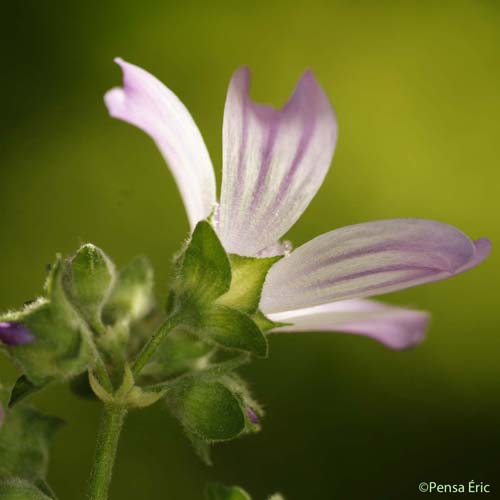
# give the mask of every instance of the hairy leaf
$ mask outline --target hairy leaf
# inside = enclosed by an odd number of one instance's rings
[[[44,415],[34,409],[20,405],[7,412],[4,423],[0,430],[0,478],[18,477],[32,481],[45,479],[47,471],[49,458],[49,447],[54,434],[61,426],[63,422],[58,418]]]

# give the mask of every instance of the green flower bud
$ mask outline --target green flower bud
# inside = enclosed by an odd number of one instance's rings
[[[105,302],[108,297],[115,279],[115,269],[113,264],[103,251],[91,244],[86,244],[80,248],[74,256],[69,260],[68,267],[67,276],[65,276],[65,285],[74,304],[93,329],[101,334],[104,328],[102,323],[101,314]]]
[[[245,415],[238,398],[221,382],[207,382],[194,380],[181,385],[167,393],[167,401],[171,409],[189,433],[194,435],[206,442],[215,442],[233,439],[242,433],[245,428]]]
[[[124,321],[128,323],[138,321],[145,317],[153,308],[155,304],[153,291],[154,285],[154,272],[148,259],[144,257],[138,257],[122,270],[118,274],[116,281],[103,310],[103,317],[106,324],[112,325],[120,321]]]

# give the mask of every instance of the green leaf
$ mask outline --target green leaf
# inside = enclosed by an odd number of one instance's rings
[[[0,321],[11,321],[20,322],[34,334],[35,338],[33,343],[22,345],[5,347],[11,357],[23,370],[28,379],[36,386],[42,386],[52,380],[72,377],[85,371],[93,364],[95,357],[92,338],[92,334],[87,325],[69,301],[63,286],[64,264],[59,257],[50,274],[46,284],[46,291],[49,298],[42,298],[29,305],[19,312],[9,313],[1,317]]]
[[[247,352],[254,354],[260,357],[266,357],[268,353],[268,344],[266,338],[257,325],[249,316],[243,313],[225,306],[214,306],[202,312],[197,329],[201,337],[224,348]]]
[[[267,274],[272,265],[282,258],[282,255],[266,258],[245,257],[233,254],[229,256],[231,265],[232,278],[230,290],[218,299],[217,303],[252,314],[257,310],[260,301],[262,289]]]
[[[206,500],[251,500],[251,496],[241,488],[236,486],[226,486],[218,484],[209,484],[206,489]]]
[[[64,281],[66,285],[73,302],[94,330],[102,333],[103,327],[101,316],[103,306],[109,294],[115,278],[115,269],[113,264],[103,251],[91,244],[86,244],[80,248],[77,252],[70,260],[68,264],[68,271]]]
[[[179,276],[180,288],[198,303],[206,304],[211,302],[229,290],[231,282],[231,266],[227,255],[212,226],[207,221],[200,221],[196,227],[184,255]]]
[[[42,389],[43,387],[33,384],[24,374],[17,379],[11,392],[9,401],[8,406],[12,407],[29,395]]]
[[[47,471],[49,458],[49,447],[54,434],[61,426],[63,422],[59,418],[43,415],[34,409],[20,405],[7,412],[3,425],[0,430],[0,478],[17,477],[32,481],[45,479]]]
[[[153,289],[154,289],[154,273],[151,265],[149,261],[146,257],[138,257],[120,271],[103,311],[103,317],[106,324],[114,324],[119,321],[135,322],[142,319],[152,310],[155,304]]]
[[[38,487],[23,479],[17,478],[11,478],[0,482],[0,500],[50,500],[55,497],[48,496],[41,491]]]
[[[223,441],[235,438],[245,429],[245,417],[238,399],[220,382],[191,381],[167,393],[167,401],[173,412],[181,422],[188,432],[207,442]]]

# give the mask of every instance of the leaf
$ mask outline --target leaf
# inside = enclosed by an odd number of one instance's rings
[[[206,489],[206,500],[251,500],[251,496],[241,488],[236,486],[225,486],[218,484],[209,484]]]
[[[154,288],[154,273],[151,265],[149,261],[146,257],[138,257],[128,264],[124,269],[120,271],[110,295],[104,307],[103,316],[105,323],[112,325],[119,321],[133,322],[142,319],[153,309],[155,302],[153,290]]]
[[[179,278],[181,290],[186,293],[199,304],[208,304],[229,290],[231,282],[231,268],[229,259],[220,241],[211,225],[207,221],[202,221],[197,224],[183,257]]]
[[[17,477],[32,481],[45,479],[47,471],[49,458],[49,447],[55,432],[62,426],[63,421],[57,417],[46,416],[31,408],[20,405],[8,412],[3,425],[0,430],[0,478]]]
[[[229,256],[231,265],[232,279],[229,291],[216,301],[220,304],[252,314],[257,310],[260,301],[262,289],[267,274],[272,265],[282,258],[282,255],[265,258],[246,257],[233,254]]]
[[[50,500],[56,497],[46,495],[35,485],[23,479],[17,478],[11,478],[6,480],[0,481],[0,500]]]
[[[102,250],[91,244],[86,244],[80,248],[74,256],[69,261],[67,267],[67,276],[65,276],[65,284],[74,304],[91,326],[95,330],[101,333],[103,329],[101,314],[103,306],[109,294],[115,278],[115,267],[111,261]]]
[[[33,384],[24,374],[17,379],[11,392],[10,398],[8,404],[9,407],[11,408],[26,397],[33,393],[37,392],[44,387]]]
[[[285,500],[285,499],[281,494],[277,493],[273,495],[267,500]]]
[[[268,345],[267,340],[255,322],[246,314],[224,306],[214,306],[202,312],[197,330],[201,337],[222,347],[251,353],[261,357],[266,357],[268,353]]]
[[[212,442],[228,440],[236,437],[245,429],[245,418],[238,399],[221,382],[214,382],[192,381],[167,393],[167,401],[173,412],[181,422],[188,432],[207,442]]]

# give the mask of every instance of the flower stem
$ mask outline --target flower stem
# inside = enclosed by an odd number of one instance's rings
[[[148,362],[164,339],[171,331],[181,323],[181,314],[174,314],[167,319],[160,328],[156,331],[154,335],[150,337],[148,341],[143,348],[132,365],[132,371],[135,377],[139,374],[142,369]]]
[[[87,490],[86,500],[107,500],[110,483],[120,434],[127,410],[121,407],[105,405],[98,433],[95,454]]]

